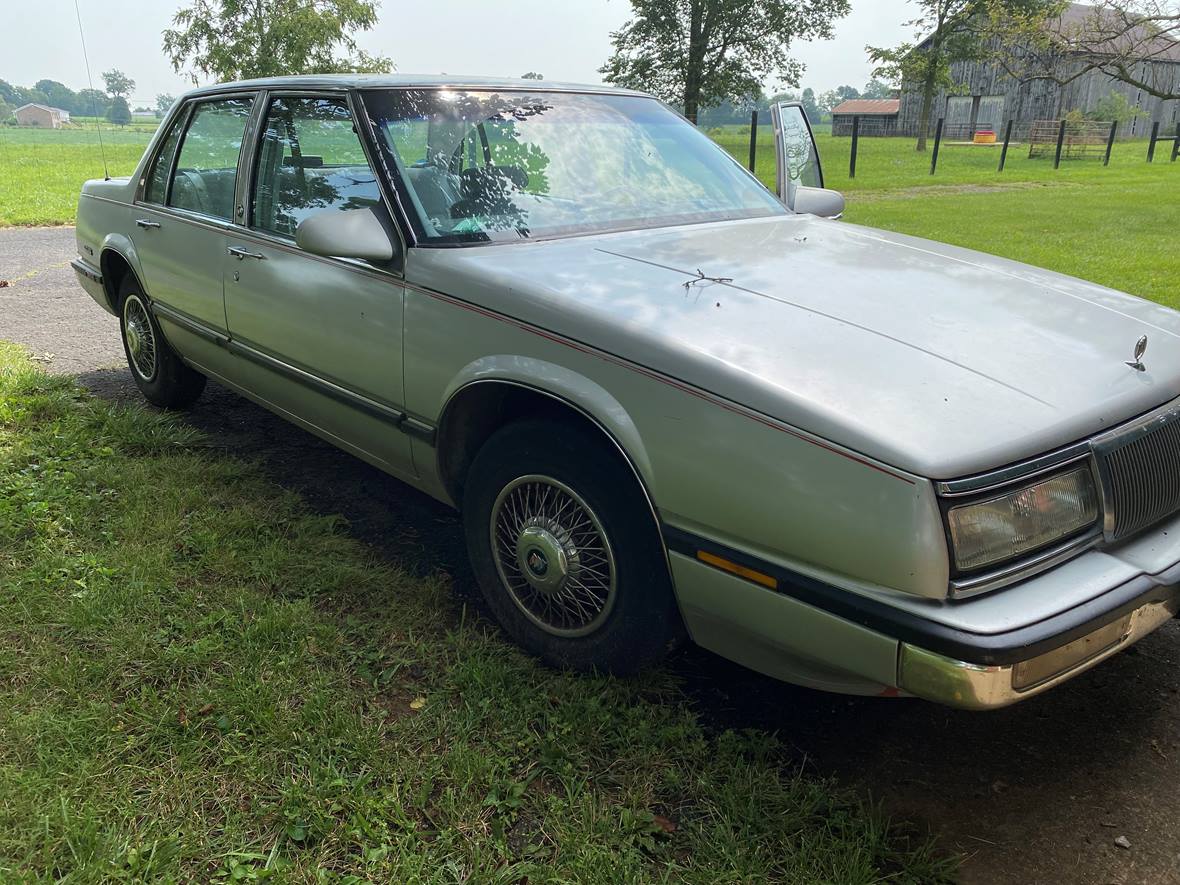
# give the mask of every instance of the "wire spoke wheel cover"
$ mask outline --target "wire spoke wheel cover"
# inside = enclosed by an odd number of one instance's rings
[[[153,327],[145,306],[138,296],[128,295],[123,306],[124,335],[132,367],[137,374],[145,381],[150,381],[155,377],[157,370],[157,350]]]
[[[535,624],[552,635],[564,637],[584,636],[596,630],[609,616],[616,599],[617,570],[612,546],[596,514],[574,490],[552,477],[528,474],[511,481],[501,490],[492,507],[490,525],[492,554],[499,576],[515,605]]]

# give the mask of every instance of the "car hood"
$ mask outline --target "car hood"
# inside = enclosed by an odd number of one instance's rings
[[[967,475],[1036,455],[1100,431],[1180,394],[1180,314],[1152,303],[1070,277],[956,247],[810,216],[786,217],[464,249],[414,250],[409,277],[685,381],[898,468],[935,479]],[[1143,372],[1127,365],[1142,335],[1149,337]]]

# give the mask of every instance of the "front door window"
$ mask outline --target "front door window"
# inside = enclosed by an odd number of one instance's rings
[[[271,102],[259,148],[251,215],[251,227],[293,239],[300,222],[313,213],[328,210],[343,211],[373,207],[380,203],[380,191],[355,130],[347,103],[342,99],[320,97],[316,98],[279,98]]]

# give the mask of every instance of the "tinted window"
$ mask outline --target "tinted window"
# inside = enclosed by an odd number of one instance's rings
[[[182,125],[178,119],[166,136],[152,166],[143,198],[147,202],[161,204],[165,202],[168,178],[176,148],[182,129]]]
[[[180,152],[173,178],[168,205],[227,220],[232,218],[237,165],[245,127],[252,103],[252,98],[234,99],[197,104],[181,144]]]
[[[354,128],[349,108],[344,100],[323,98],[290,98],[274,100],[269,107],[258,156],[251,215],[253,227],[292,237],[300,221],[314,213],[326,210],[344,211],[372,206],[380,201],[379,189]]]

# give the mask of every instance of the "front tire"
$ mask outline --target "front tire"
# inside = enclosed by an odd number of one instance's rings
[[[468,549],[482,593],[502,627],[516,642],[551,665],[581,671],[629,674],[661,660],[681,635],[682,628],[658,531],[643,492],[623,460],[590,431],[556,421],[532,420],[509,425],[490,437],[471,465],[463,496],[463,516]]]
[[[119,294],[121,335],[127,360],[133,379],[143,395],[151,404],[167,409],[185,409],[201,395],[206,383],[206,377],[185,364],[165,340],[148,302],[134,278],[128,275],[121,284]]]

